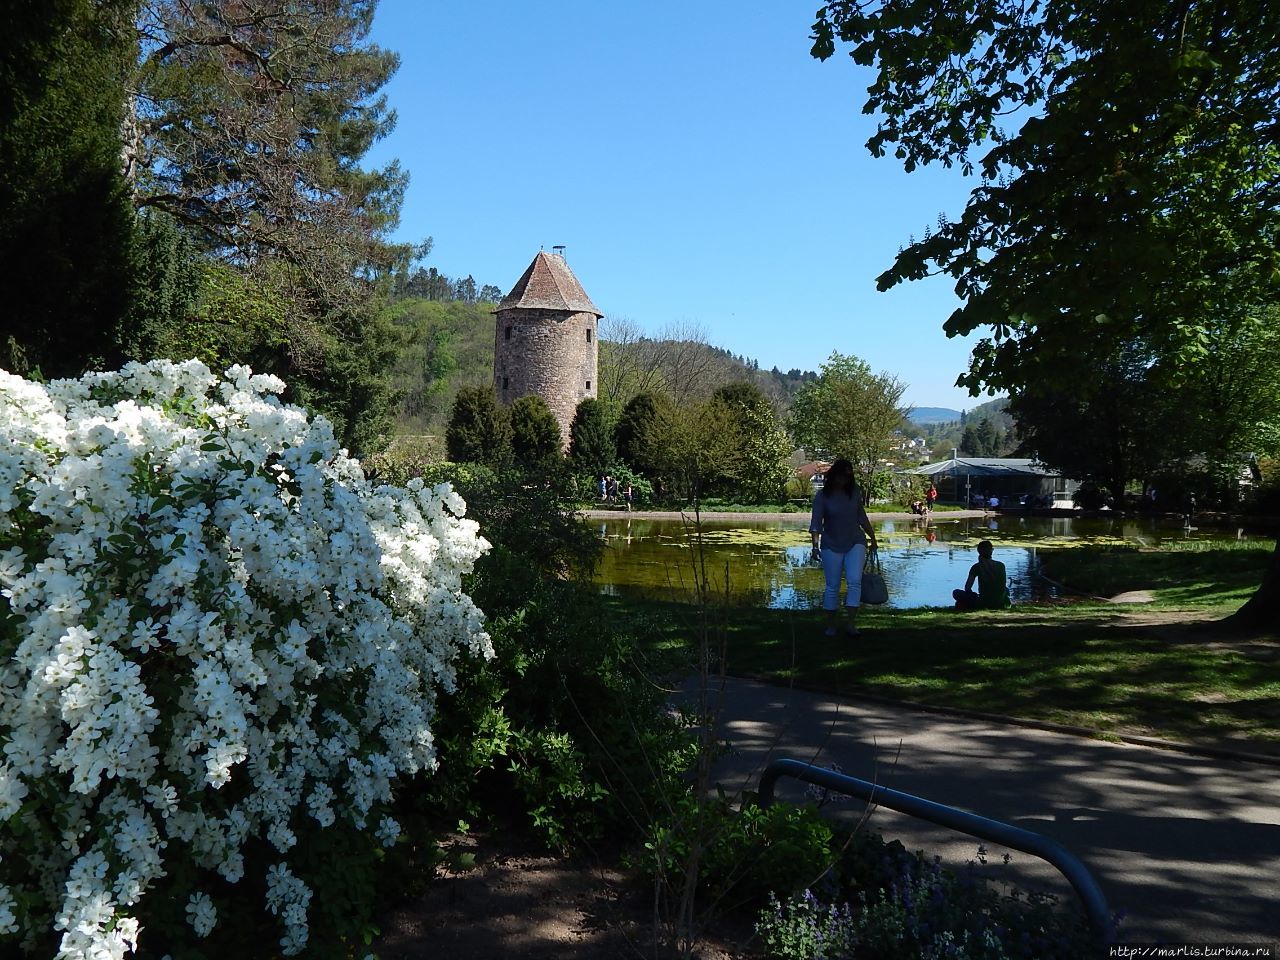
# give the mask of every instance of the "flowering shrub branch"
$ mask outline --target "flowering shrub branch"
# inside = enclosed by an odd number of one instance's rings
[[[264,908],[279,919],[285,956],[306,949],[312,886],[289,857],[300,836],[342,821],[380,844],[394,844],[400,828],[387,814],[394,780],[436,765],[431,725],[437,692],[453,690],[458,656],[492,657],[481,613],[462,590],[461,578],[488,546],[449,485],[374,486],[338,446],[328,422],[279,401],[280,380],[234,366],[221,381],[201,363],[157,361],[41,386],[0,371],[0,824],[0,942],[36,950],[54,930],[60,958],[123,957],[138,946],[147,897],[164,880],[164,897],[184,902],[191,935],[206,937],[219,923],[219,898],[246,873],[246,845],[269,843]]]

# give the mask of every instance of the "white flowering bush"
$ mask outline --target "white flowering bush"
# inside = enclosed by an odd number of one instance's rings
[[[299,840],[334,833],[365,838],[369,850],[396,842],[400,827],[387,815],[394,780],[435,767],[431,724],[438,692],[453,689],[459,655],[493,656],[481,613],[462,590],[461,579],[487,546],[451,486],[374,486],[336,444],[329,424],[277,399],[283,383],[236,366],[219,380],[201,363],[159,361],[42,385],[0,372],[0,954],[57,950],[58,958],[116,958],[181,940],[172,930],[147,944],[149,915],[173,917],[195,939],[231,921],[227,898],[254,889],[279,926],[280,952],[292,956],[306,950],[316,889],[308,873],[318,856]]]

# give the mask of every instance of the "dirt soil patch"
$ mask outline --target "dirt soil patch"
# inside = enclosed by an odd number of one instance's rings
[[[621,870],[589,856],[563,858],[515,851],[468,839],[477,856],[477,868],[465,872],[441,868],[424,894],[398,907],[380,923],[384,934],[372,946],[381,960],[422,960],[444,957],[454,960],[610,960],[654,957],[652,904],[645,890],[630,881]],[[714,931],[698,947],[699,960],[733,960],[760,956],[744,945],[751,930]]]

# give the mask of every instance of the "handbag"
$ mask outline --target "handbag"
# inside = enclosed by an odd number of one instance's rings
[[[881,572],[877,549],[873,549],[868,552],[861,579],[861,603],[876,605],[887,603],[889,599],[887,585]]]

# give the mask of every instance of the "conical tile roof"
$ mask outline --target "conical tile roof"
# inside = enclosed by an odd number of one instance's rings
[[[542,309],[592,313],[597,317],[603,316],[589,298],[561,255],[540,251],[509,293],[498,306],[498,312],[513,309]]]

